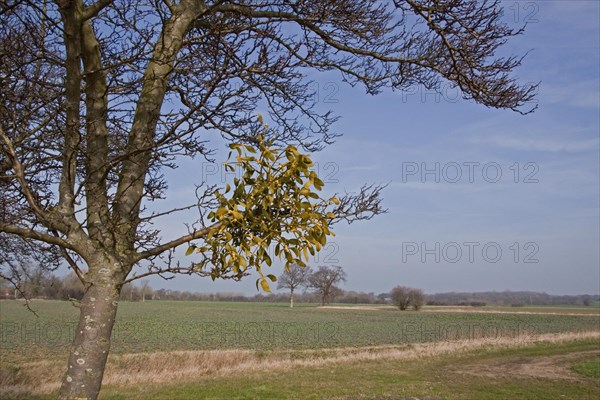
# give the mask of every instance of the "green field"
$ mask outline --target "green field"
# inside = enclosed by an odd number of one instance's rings
[[[486,337],[492,342],[497,337],[512,337],[517,341],[527,339],[543,333],[586,331],[599,328],[600,316],[487,313],[400,312],[392,308],[376,310],[324,309],[311,305],[301,305],[291,310],[286,304],[256,303],[155,301],[143,303],[121,302],[111,348],[114,354],[123,353],[179,350],[201,350],[231,348],[263,350],[370,346],[433,341],[448,341]],[[35,301],[33,307],[39,318],[26,310],[19,301],[0,301],[2,337],[1,360],[46,358],[66,354],[78,316],[78,310],[68,302],[50,301]]]
[[[563,384],[571,398],[588,398],[585,393],[600,394],[597,379],[593,377],[595,355],[588,354],[600,347],[597,340],[580,340],[575,344],[535,345],[535,339],[549,333],[600,331],[600,314],[585,310],[580,314],[577,309],[521,308],[509,310],[485,308],[484,312],[447,312],[433,308],[420,312],[400,312],[392,308],[324,308],[302,304],[291,310],[286,304],[253,303],[149,301],[145,303],[122,302],[119,307],[109,367],[114,369],[112,377],[135,369],[138,375],[129,383],[122,383],[115,377],[103,390],[103,398],[120,399],[165,398],[273,398],[331,398],[337,389],[342,399],[373,399],[380,395],[395,399],[426,394],[434,398],[507,398],[552,398],[542,396]],[[37,369],[59,378],[79,311],[68,302],[36,301],[32,304],[39,317],[28,312],[19,301],[0,301],[0,382],[5,386],[40,382],[31,377]],[[509,375],[497,382],[498,392],[482,390],[488,379],[454,370],[455,377],[449,382],[444,373],[452,366],[484,362],[522,360],[523,354],[542,350],[545,355],[573,351],[569,346],[576,348],[581,357],[560,361],[584,386],[533,377],[534,385],[526,379],[516,382]],[[231,354],[217,354],[210,365],[198,373],[203,379],[195,383],[182,378],[183,385],[165,384],[158,385],[140,384],[154,354],[163,354],[157,364],[172,362],[177,369],[177,357],[196,357],[217,350],[231,350]],[[389,352],[409,350],[421,343],[458,344],[477,340],[486,342],[486,349],[468,349],[458,354],[439,354],[407,363],[389,356]],[[235,374],[235,385],[223,384],[228,378],[227,363],[218,361],[218,357],[233,358],[229,361],[233,367],[237,359],[258,365]],[[281,375],[267,367],[272,364],[282,368]],[[354,353],[357,362],[342,359]],[[454,386],[454,391],[442,391],[444,385]],[[305,365],[297,364],[298,360],[313,360]],[[318,381],[324,386],[317,390],[313,383]],[[161,373],[159,366],[154,366],[154,373]],[[455,392],[464,383],[464,391]],[[169,353],[174,351],[186,351],[191,353]],[[464,393],[462,397],[451,393]]]
[[[572,365],[572,370],[584,376],[597,379],[600,379],[600,355],[596,355],[595,357],[591,357],[588,359],[582,360]]]

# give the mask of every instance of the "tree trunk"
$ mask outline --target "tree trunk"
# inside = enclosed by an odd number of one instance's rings
[[[294,306],[294,291],[295,290],[291,289],[290,302],[290,308],[293,308]]]
[[[67,371],[63,379],[58,399],[65,400],[70,399],[87,400],[93,400],[97,399],[100,389],[110,347],[112,331],[116,316],[119,293],[117,286],[102,282],[103,286],[93,285],[87,290],[81,302],[79,322],[70,351]]]

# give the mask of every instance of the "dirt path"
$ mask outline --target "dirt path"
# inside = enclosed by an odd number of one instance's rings
[[[571,380],[578,381],[586,379],[570,369],[570,364],[574,361],[592,355],[600,355],[600,349],[598,350],[579,352],[549,356],[539,356],[525,357],[497,364],[481,363],[476,363],[462,366],[452,371],[461,374],[467,374],[492,378],[540,378],[556,380]]]

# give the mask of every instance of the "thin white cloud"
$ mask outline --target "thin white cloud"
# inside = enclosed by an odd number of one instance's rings
[[[586,80],[588,81],[567,82],[560,85],[556,84],[547,84],[541,83],[540,90],[541,101],[546,104],[560,104],[577,107],[586,108],[600,108],[600,84],[598,80]]]
[[[552,139],[526,138],[506,136],[490,136],[492,137],[477,138],[473,140],[474,142],[485,143],[496,147],[524,151],[530,151],[551,152],[553,153],[564,152],[597,151],[600,144],[599,138],[583,139],[578,140],[574,139],[565,140],[563,139]]]

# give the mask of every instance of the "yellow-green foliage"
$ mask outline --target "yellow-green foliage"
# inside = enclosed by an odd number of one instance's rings
[[[255,268],[261,276],[257,281],[266,292],[270,291],[267,279],[277,280],[273,274],[264,275],[261,268],[264,264],[270,267],[273,261],[269,253],[269,248],[274,245],[274,255],[286,261],[286,269],[293,263],[305,266],[304,261],[321,249],[326,244],[327,236],[334,235],[329,226],[335,216],[327,207],[340,202],[335,197],[324,199],[317,193],[325,185],[312,168],[314,164],[309,154],[302,154],[293,144],[281,149],[259,137],[256,145],[236,143],[230,145],[231,151],[224,167],[229,171],[237,173],[232,185],[227,184],[223,193],[218,189],[215,193],[219,208],[207,214],[212,226],[201,246],[192,245],[186,254],[200,253],[214,265],[210,275],[214,279],[228,272],[241,276],[248,268]],[[202,268],[207,264],[201,262],[197,267]]]

